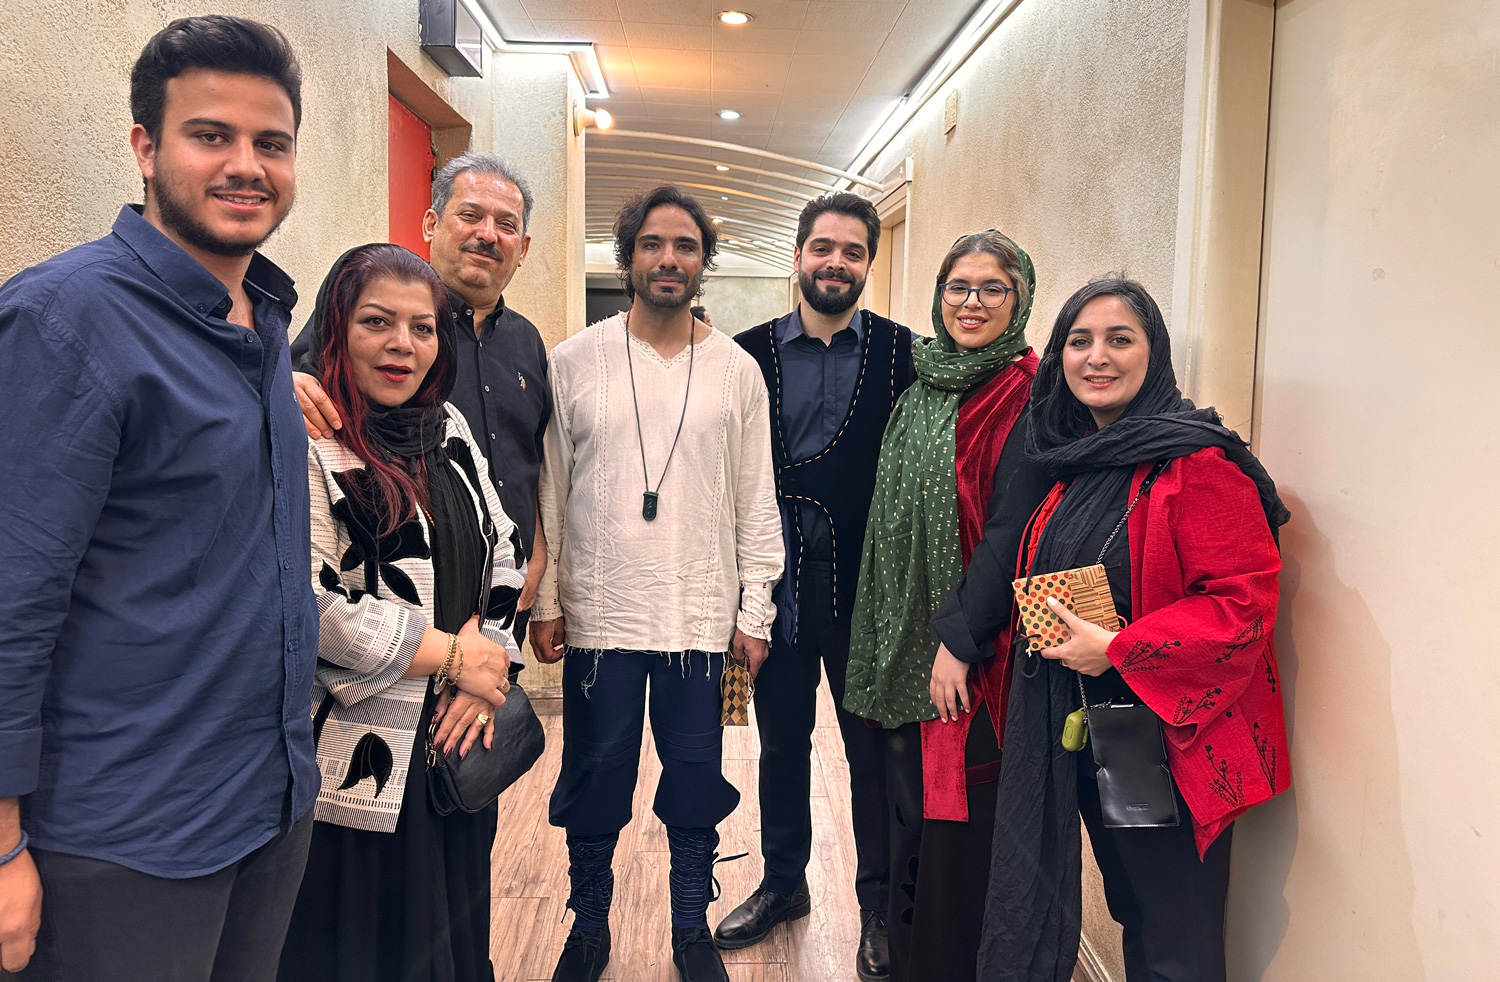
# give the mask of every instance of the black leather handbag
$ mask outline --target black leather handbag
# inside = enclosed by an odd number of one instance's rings
[[[443,817],[457,811],[476,813],[487,807],[531,768],[541,756],[545,743],[544,729],[524,689],[514,678],[523,666],[513,663],[510,667],[510,684],[504,703],[494,711],[492,747],[486,750],[481,739],[476,739],[466,758],[459,757],[459,743],[447,756],[438,752],[434,740],[438,722],[429,724],[427,754],[429,799],[435,811]],[[500,547],[487,505],[481,493],[478,499],[484,512],[483,533],[489,545],[477,607],[482,628],[489,614],[493,569],[494,550]],[[501,620],[501,626],[508,631],[513,623],[513,605],[510,618]]]
[[[435,811],[444,817],[455,811],[474,813],[486,808],[533,766],[543,753],[545,740],[543,727],[521,685],[513,680],[504,702],[494,714],[492,747],[487,750],[481,740],[476,740],[466,757],[461,759],[457,744],[447,756],[438,752],[433,742],[437,723],[429,727],[427,760],[429,797]]]
[[[1097,768],[1097,779],[1103,823],[1106,828],[1174,827],[1180,824],[1174,783],[1168,767],[1160,719],[1146,704],[1111,702],[1091,706],[1084,698],[1090,746]],[[1080,675],[1080,693],[1084,689]]]

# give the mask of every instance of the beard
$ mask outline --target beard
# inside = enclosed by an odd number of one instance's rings
[[[193,214],[188,204],[192,194],[180,188],[158,162],[155,178],[148,181],[148,190],[154,198],[155,205],[164,225],[189,244],[213,255],[231,258],[242,258],[252,254],[280,226],[290,209],[290,204],[279,214],[266,233],[253,241],[229,240],[219,237]],[[281,198],[256,179],[249,182],[237,181],[207,189],[204,194],[252,190],[270,197],[273,209]]]
[[[693,277],[653,275],[632,270],[631,275],[631,283],[637,296],[653,307],[665,310],[679,309],[692,303],[697,297],[701,289],[703,274],[702,269]],[[661,294],[652,289],[652,283],[658,280],[666,280],[685,283],[685,287],[679,295]]]
[[[798,271],[798,283],[802,296],[813,310],[823,315],[836,315],[844,313],[856,305],[865,285],[865,279],[856,279],[851,273],[829,274],[838,282],[847,284],[848,288],[842,292],[827,291],[821,288],[815,275]]]

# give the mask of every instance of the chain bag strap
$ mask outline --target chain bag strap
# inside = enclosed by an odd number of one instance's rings
[[[1080,692],[1084,730],[1083,739],[1090,747],[1097,768],[1096,775],[1104,827],[1111,828],[1176,827],[1180,822],[1175,788],[1168,765],[1160,718],[1144,703],[1119,701],[1089,704],[1083,674],[1075,672]],[[1167,464],[1160,461],[1143,482],[1101,549],[1097,562],[1101,566],[1108,549],[1145,493],[1150,489]]]

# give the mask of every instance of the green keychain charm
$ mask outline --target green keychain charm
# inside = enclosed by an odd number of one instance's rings
[[[1060,744],[1065,750],[1074,752],[1082,750],[1088,742],[1088,729],[1087,718],[1084,710],[1080,708],[1072,712],[1066,717]]]

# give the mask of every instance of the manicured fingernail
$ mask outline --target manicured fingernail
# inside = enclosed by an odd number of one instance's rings
[[[1059,602],[1053,597],[1048,596],[1047,600],[1048,604],[1052,606],[1058,606]]]

